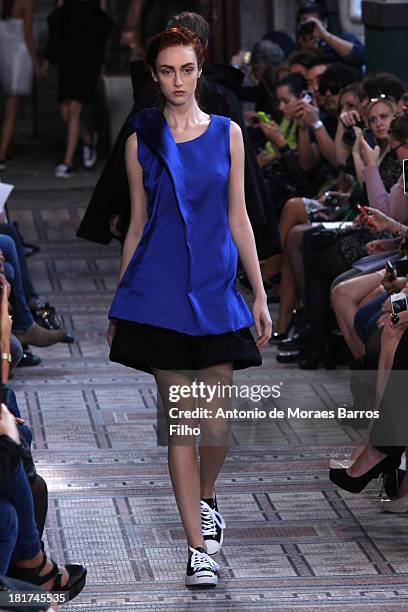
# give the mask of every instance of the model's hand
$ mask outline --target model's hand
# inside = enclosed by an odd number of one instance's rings
[[[272,328],[272,323],[268,307],[266,297],[262,296],[255,299],[252,310],[256,330],[257,338],[256,345],[258,349],[265,345],[271,336]]]
[[[107,339],[109,347],[111,347],[116,330],[116,323],[115,323],[112,321],[110,321],[107,333]]]

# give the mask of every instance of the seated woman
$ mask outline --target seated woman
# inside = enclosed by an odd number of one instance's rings
[[[48,559],[42,549],[34,512],[33,499],[26,474],[21,460],[20,439],[15,418],[2,402],[0,408],[0,538],[0,576],[6,573],[10,577],[26,581],[49,591],[66,591],[71,600],[85,587],[86,569],[80,565],[69,565],[60,569],[56,563]],[[6,382],[9,374],[9,358],[5,357],[10,354],[11,318],[8,313],[8,303],[7,290],[4,285],[1,294],[0,319],[0,345],[3,358],[1,362],[1,380]]]

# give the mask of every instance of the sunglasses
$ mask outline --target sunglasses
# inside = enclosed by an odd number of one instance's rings
[[[338,95],[342,88],[343,88],[342,85],[335,83],[332,84],[327,86],[324,90],[320,88],[319,89],[319,93],[324,96],[328,93],[332,95]]]

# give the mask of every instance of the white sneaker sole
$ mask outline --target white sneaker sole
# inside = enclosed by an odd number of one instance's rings
[[[97,162],[97,158],[96,158],[90,162],[88,160],[87,162],[83,161],[83,165],[85,169],[90,170],[94,168]]]
[[[186,576],[185,582],[186,586],[191,587],[215,587],[218,583],[218,576],[210,572],[203,572],[190,576]]]
[[[70,173],[72,174],[55,174],[55,178],[60,179],[69,179],[73,177],[74,175],[74,173]]]

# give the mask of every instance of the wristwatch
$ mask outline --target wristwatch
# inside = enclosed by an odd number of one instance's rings
[[[325,126],[321,120],[318,120],[311,126],[314,131],[316,131],[320,129]]]
[[[1,359],[3,360],[7,360],[10,364],[12,361],[12,357],[10,353],[4,352],[2,353],[1,354]]]

